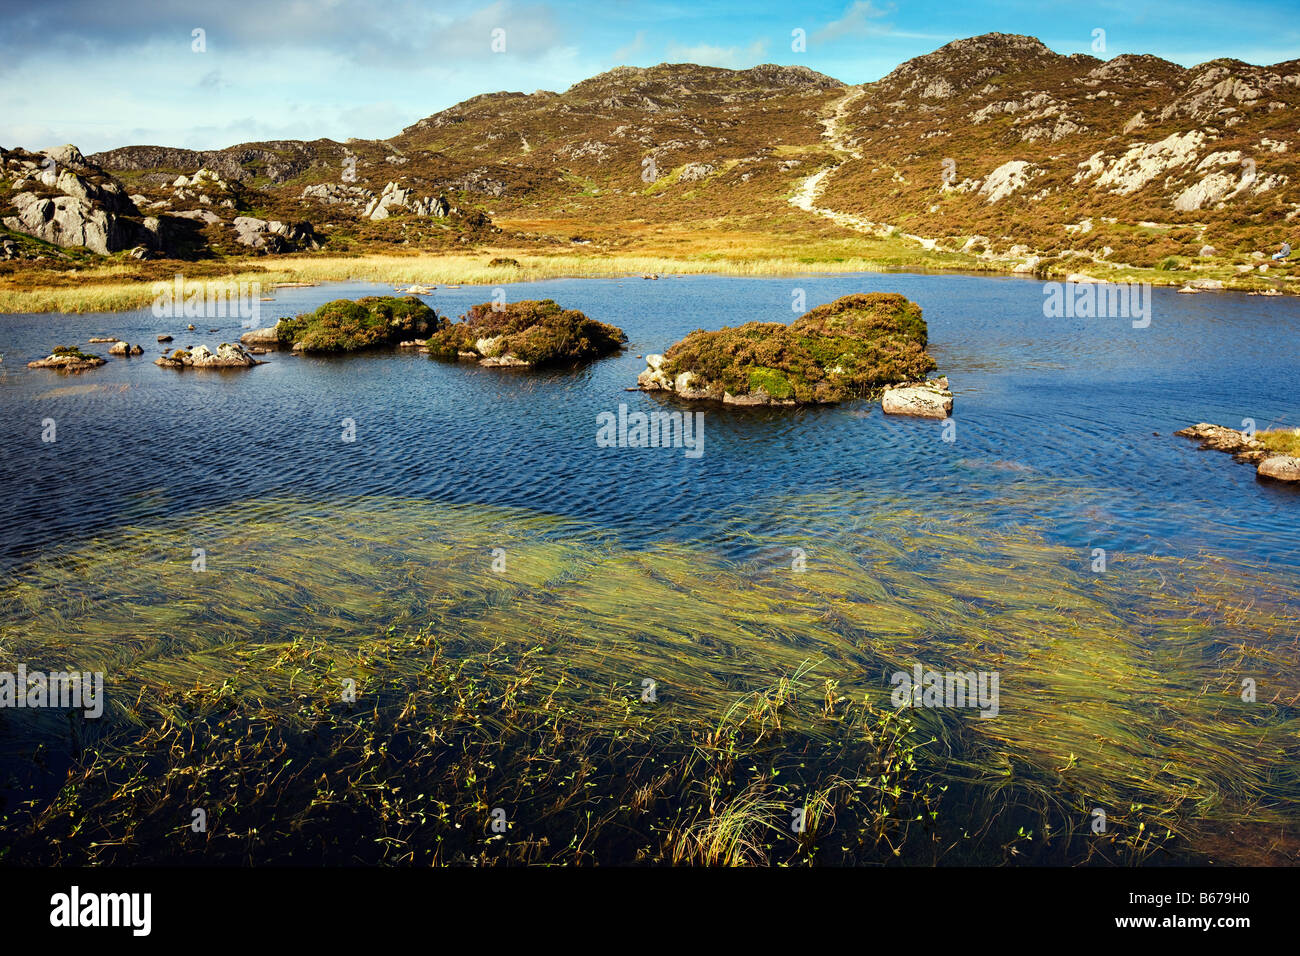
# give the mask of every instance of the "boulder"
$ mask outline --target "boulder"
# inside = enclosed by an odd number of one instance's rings
[[[67,196],[40,198],[31,193],[18,193],[10,199],[18,215],[4,218],[5,227],[17,232],[23,232],[62,247],[84,247],[94,252],[106,255],[133,245],[134,231],[112,213],[96,207],[94,203],[86,199]]]
[[[944,377],[937,379],[886,387],[882,396],[882,411],[886,414],[894,414],[943,419],[950,417],[953,406],[953,396],[948,387],[948,379]]]
[[[314,231],[310,223],[289,224],[278,221],[269,221],[247,216],[239,216],[234,219],[232,224],[236,234],[236,241],[252,248],[272,253],[285,252],[301,246],[316,249],[320,246],[315,240]]]
[[[266,347],[277,347],[279,342],[277,331],[277,325],[265,328],[252,330],[240,336],[240,342],[246,345]]]
[[[1265,458],[1259,462],[1257,469],[1257,476],[1280,481],[1300,481],[1300,458],[1283,455],[1274,455]]]
[[[640,373],[637,380],[638,384],[642,389],[650,391],[657,390],[665,390],[672,391],[675,387],[675,380],[661,370],[666,360],[663,354],[647,354],[645,358],[647,363],[647,368]]]
[[[140,346],[131,346],[126,341],[118,340],[109,349],[109,355],[118,355],[122,356],[139,355],[143,353],[143,348]]]

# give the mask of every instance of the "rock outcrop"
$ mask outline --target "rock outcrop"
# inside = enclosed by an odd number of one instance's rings
[[[106,360],[102,357],[83,353],[77,347],[56,347],[47,358],[27,363],[29,368],[45,368],[72,373],[77,373],[106,364]]]
[[[248,368],[262,363],[255,359],[246,351],[237,344],[223,343],[218,346],[216,353],[201,345],[190,350],[177,349],[169,355],[162,356],[155,360],[155,364],[163,367],[179,369],[196,368],[224,369],[231,368]]]
[[[390,209],[401,209],[409,211],[418,216],[446,217],[449,213],[451,207],[443,197],[432,198],[428,197],[417,198],[413,189],[400,187],[396,182],[389,181],[379,196],[370,201],[362,214],[369,220],[378,220],[388,218]]]
[[[1240,431],[1210,423],[1200,423],[1174,432],[1176,436],[1199,440],[1201,450],[1215,450],[1231,454],[1239,461],[1250,463],[1258,463],[1268,456],[1265,446],[1256,438]]]
[[[312,224],[308,222],[286,223],[279,221],[269,221],[247,216],[238,216],[232,222],[239,243],[257,250],[275,253],[290,251],[297,248],[319,249]]]
[[[13,213],[3,218],[3,225],[12,231],[24,233],[62,247],[83,247],[102,255],[129,248],[137,243],[140,232],[139,225],[124,218],[138,215],[138,211],[123,187],[99,168],[86,160],[75,146],[68,145],[40,154],[32,154],[21,151],[0,151],[0,176],[10,179],[8,204]]]

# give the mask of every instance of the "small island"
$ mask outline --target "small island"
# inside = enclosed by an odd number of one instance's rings
[[[343,353],[395,345],[425,336],[445,323],[433,309],[414,296],[369,296],[358,300],[338,299],[323,304],[313,312],[282,319],[274,326],[245,333],[240,340],[244,345],[287,349],[298,352]]]
[[[696,330],[661,355],[647,355],[647,368],[638,378],[638,386],[647,391],[666,390],[682,398],[714,400],[737,405],[773,405],[824,404],[877,395],[895,384],[911,389],[908,401],[891,406],[900,413],[934,415],[936,407],[945,413],[952,408],[946,380],[925,383],[924,376],[936,366],[926,351],[929,334],[919,306],[897,293],[851,294],[811,310],[790,324],[758,321],[712,331]]]
[[[106,364],[106,360],[100,356],[84,353],[77,346],[59,346],[54,348],[47,358],[34,361],[28,363],[28,368],[47,368],[69,373],[77,373]]]
[[[627,337],[620,328],[591,319],[580,311],[563,309],[551,299],[500,303],[484,303],[474,306],[456,323],[444,326],[429,337],[425,350],[433,357],[449,361],[467,360],[488,367],[534,367],[570,365],[600,358],[618,351]]]

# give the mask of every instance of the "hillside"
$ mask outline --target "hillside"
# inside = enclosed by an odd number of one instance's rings
[[[1060,56],[1032,38],[994,34],[953,43],[901,65],[882,80],[864,87],[848,109],[842,129],[851,155],[834,174],[819,200],[826,206],[922,235],[1005,253],[1018,243],[1049,255],[1076,250],[1107,260],[1154,266],[1168,256],[1197,257],[1207,244],[1221,256],[1272,248],[1294,235],[1300,188],[1296,132],[1300,90],[1300,60],[1264,68],[1222,59],[1187,69],[1151,56],[1119,56],[1105,62],[1087,55]]]
[[[920,250],[949,256],[941,265],[1067,273],[1090,265],[1255,271],[1261,255],[1293,235],[1300,197],[1296,155],[1300,60],[1264,67],[1221,59],[1189,69],[1149,56],[1063,56],[1030,37],[992,34],[952,43],[901,65],[880,81],[855,88],[803,67],[766,65],[738,71],[684,64],[617,68],[558,92],[483,94],[420,120],[386,141],[271,141],[206,151],[135,145],[85,157],[86,169],[118,182],[135,218],[155,220],[152,238],[127,228],[96,252],[195,259],[295,252],[357,253],[492,248],[554,253],[581,247],[598,254],[681,248],[681,256],[708,256],[736,244],[763,242],[795,249],[807,241],[853,243],[865,236],[912,237]],[[15,204],[33,155],[11,152],[0,190],[0,217],[11,232],[24,232]],[[49,251],[7,238],[6,256],[50,256]],[[40,236],[67,247],[75,229]]]

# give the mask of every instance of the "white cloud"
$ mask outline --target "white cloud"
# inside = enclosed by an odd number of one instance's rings
[[[674,41],[668,44],[666,54],[669,62],[686,62],[710,66],[738,69],[751,67],[762,61],[766,54],[767,48],[767,40],[758,40],[745,47],[725,47],[703,44],[684,46]]]
[[[645,48],[646,30],[638,30],[632,42],[614,51],[609,59],[616,64],[623,65],[642,52]]]
[[[841,17],[813,33],[810,39],[814,42],[819,43],[846,37],[862,37],[887,33],[892,29],[888,25],[873,23],[886,15],[884,11],[878,9],[868,0],[854,0]]]

